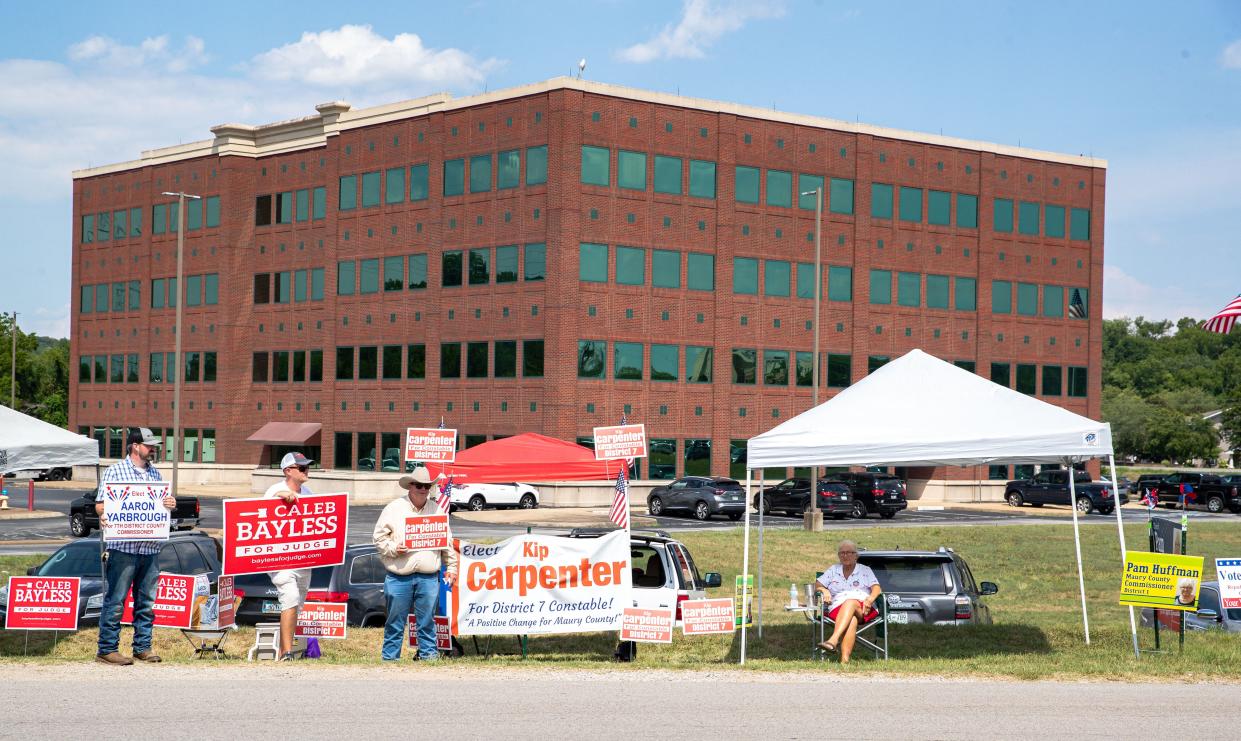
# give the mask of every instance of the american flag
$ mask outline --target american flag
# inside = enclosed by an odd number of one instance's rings
[[[1194,503],[1197,499],[1197,495],[1192,485],[1187,483],[1184,483],[1179,485],[1179,490],[1181,495],[1182,505],[1183,507],[1186,500]]]
[[[626,460],[620,468],[616,481],[614,500],[609,515],[609,519],[620,528],[628,529],[630,521],[627,476],[627,470],[631,460]],[[627,415],[622,412],[621,425],[627,424]]]
[[[437,507],[441,513],[449,513],[451,504],[452,475],[450,473],[447,478],[441,483],[439,496],[437,498]],[[438,428],[445,429],[446,425],[442,415]]]
[[[1080,319],[1086,318],[1088,312],[1085,300],[1083,296],[1083,289],[1077,288],[1071,290],[1068,309],[1070,317]]]
[[[1241,313],[1241,295],[1239,295],[1209,320],[1205,321],[1201,326],[1208,331],[1223,334],[1229,334]]]
[[[1150,509],[1154,509],[1158,503],[1158,497],[1154,489],[1147,488],[1144,492],[1141,502],[1146,505]]]

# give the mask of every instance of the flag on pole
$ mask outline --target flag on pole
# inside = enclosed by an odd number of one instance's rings
[[[1158,497],[1154,489],[1147,488],[1144,492],[1141,502],[1146,505],[1148,509],[1154,509],[1158,503]]]
[[[451,472],[440,486],[440,492],[437,498],[437,505],[440,512],[447,513],[450,511],[451,501],[452,477]],[[446,425],[442,415],[438,429],[445,429]]]
[[[1208,331],[1221,334],[1229,334],[1241,313],[1241,295],[1239,295],[1226,306],[1211,318],[1203,323],[1202,327]]]
[[[620,528],[628,529],[630,525],[629,500],[628,494],[627,471],[633,460],[628,458],[621,464],[616,481],[614,498],[609,515],[609,519]],[[621,425],[627,424],[627,415],[622,412]]]
[[[1192,485],[1187,483],[1182,483],[1179,488],[1182,507],[1184,506],[1186,501],[1192,502],[1196,502],[1197,498],[1197,495]]]

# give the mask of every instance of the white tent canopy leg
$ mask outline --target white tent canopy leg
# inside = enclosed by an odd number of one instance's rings
[[[1077,502],[1075,490],[1075,471],[1073,459],[1067,457],[1065,461],[1068,472],[1067,476],[1070,490],[1070,504],[1072,515],[1077,569],[1079,578],[1079,587],[1082,610],[1082,616],[1084,628],[1085,644],[1090,645],[1090,635],[1085,593],[1083,567],[1081,552]]]
[[[750,516],[748,503],[751,497],[751,470],[747,465],[746,474],[746,498],[745,519],[743,543],[743,565],[741,577],[744,585],[744,581],[748,574],[749,555]],[[742,597],[738,609],[740,610],[741,630],[740,664],[744,665],[746,658],[747,630],[745,591],[740,592]]]
[[[1114,458],[1114,454],[1109,454],[1108,458],[1114,505],[1121,551],[1122,571],[1127,560],[1127,549],[1119,498],[1117,479]],[[1136,621],[1133,606],[1129,604],[1128,608],[1133,647],[1135,657],[1140,657],[1140,652],[1136,627]]]

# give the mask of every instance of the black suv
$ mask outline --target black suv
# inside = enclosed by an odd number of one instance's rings
[[[1130,483],[1128,490],[1129,496],[1135,496],[1139,501],[1147,489],[1157,490],[1159,484],[1166,478],[1168,474],[1141,474],[1136,481]]]
[[[655,516],[679,510],[691,513],[697,520],[706,520],[716,514],[722,514],[734,521],[738,520],[744,515],[746,507],[745,492],[738,481],[725,477],[687,476],[676,480],[667,485],[654,487],[647,496],[648,513]]]
[[[364,544],[346,547],[344,564],[312,568],[307,601],[316,602],[347,602],[347,623],[352,626],[382,626],[385,620],[386,608],[383,587],[386,570],[380,561],[375,545]],[[267,573],[236,576],[234,584],[235,592],[241,600],[235,618],[240,625],[279,621],[278,594]]]
[[[782,512],[787,515],[796,516],[803,514],[809,504],[810,478],[790,478],[772,487],[764,488],[754,496],[753,506],[767,516],[773,512]],[[830,516],[834,519],[842,519],[853,513],[853,498],[848,485],[840,481],[825,479],[820,479],[817,486],[818,496],[817,505],[825,517]]]
[[[849,486],[852,495],[851,514],[854,518],[866,518],[868,514],[877,512],[883,519],[892,519],[897,512],[908,508],[905,483],[895,476],[885,473],[866,472],[862,473],[832,473],[832,479],[841,481]]]
[[[871,568],[879,582],[888,605],[888,622],[897,624],[914,623],[942,625],[991,624],[990,610],[981,598],[998,593],[999,587],[991,582],[976,582],[966,561],[949,548],[942,547],[935,551],[860,551],[857,561]]]

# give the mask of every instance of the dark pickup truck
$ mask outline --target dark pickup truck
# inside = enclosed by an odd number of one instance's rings
[[[1040,507],[1047,504],[1070,505],[1068,473],[1065,469],[1041,471],[1031,479],[1008,481],[1005,490],[1005,500],[1012,506],[1018,507],[1024,504]],[[1084,515],[1096,510],[1102,514],[1111,514],[1115,508],[1111,484],[1097,483],[1092,482],[1088,473],[1078,471],[1074,479],[1074,489],[1077,510]],[[1124,489],[1119,489],[1120,505],[1127,503],[1128,497]]]
[[[1186,506],[1201,506],[1214,513],[1222,512],[1226,508],[1235,513],[1241,513],[1241,498],[1238,486],[1225,483],[1219,475],[1197,473],[1175,473],[1165,477],[1158,485],[1157,491],[1159,503],[1165,507],[1174,508],[1179,506],[1183,493]]]
[[[93,489],[72,502],[70,506],[70,533],[76,537],[85,537],[99,527],[99,518],[95,509],[97,492]],[[189,496],[176,497],[176,506],[172,513],[171,530],[191,530],[198,525],[200,514],[200,504],[197,497]]]

